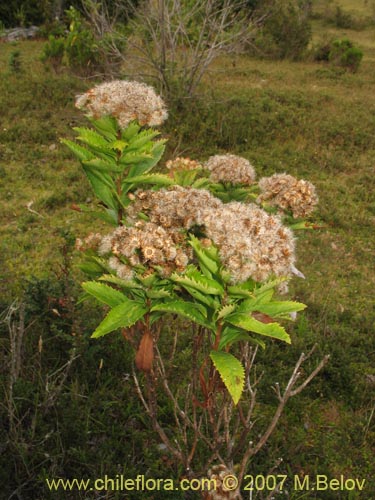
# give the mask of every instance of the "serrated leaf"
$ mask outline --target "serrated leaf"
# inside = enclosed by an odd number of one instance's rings
[[[142,289],[142,286],[140,284],[133,280],[125,280],[115,275],[109,274],[104,274],[106,275],[102,275],[99,279],[101,281],[105,281],[119,286],[127,290],[140,289]]]
[[[254,288],[254,295],[258,296],[264,292],[272,288],[274,289],[275,288],[279,285],[284,282],[289,278],[286,277],[280,277],[266,283],[258,288]]]
[[[75,155],[79,160],[83,161],[87,161],[94,158],[95,156],[88,150],[72,141],[65,139],[61,139],[61,143],[67,146]]]
[[[242,301],[238,308],[238,312],[243,313],[249,313],[253,311],[260,311],[259,307],[260,307],[264,304],[268,304],[271,300],[275,290],[271,289],[263,292],[257,296]]]
[[[206,312],[203,306],[198,304],[185,302],[181,300],[172,301],[156,305],[151,308],[151,311],[160,311],[172,313],[180,315],[185,317],[189,319],[194,322],[206,327],[209,326],[207,321],[205,318]]]
[[[127,299],[125,301],[113,308],[95,330],[91,337],[94,338],[98,338],[107,334],[119,328],[125,328],[131,326],[141,319],[147,311],[146,307],[138,302]]]
[[[184,287],[193,288],[201,292],[206,294],[217,295],[223,295],[224,291],[221,285],[215,281],[208,278],[202,275],[196,276],[195,274],[194,278],[186,276],[181,276],[175,273],[171,277],[172,280]]]
[[[230,353],[219,351],[211,351],[210,357],[223,382],[232,398],[235,405],[237,405],[241,397],[244,388],[245,374],[244,368],[241,362]]]
[[[132,137],[129,141],[129,145],[128,149],[129,151],[138,149],[149,143],[152,145],[152,139],[161,134],[160,133],[160,132],[155,130],[149,129],[150,130],[145,130],[135,136]]]
[[[209,250],[204,248],[201,243],[199,239],[192,235],[190,238],[190,244],[194,250],[197,256],[201,266],[206,267],[209,272],[213,274],[217,273],[219,266],[219,261],[213,257],[212,252],[210,256]]]
[[[228,315],[234,312],[237,306],[234,304],[229,304],[224,306],[220,309],[220,310],[217,317],[218,320],[222,318],[224,318]]]
[[[231,325],[226,325],[223,329],[219,345],[220,350],[224,349],[226,346],[234,344],[235,342],[244,341],[251,342],[255,343],[265,349],[265,343],[261,340],[253,337],[247,332],[242,329],[235,327]]]
[[[124,184],[128,183],[137,184],[152,184],[156,185],[165,186],[174,185],[174,181],[168,176],[164,174],[145,174],[124,179]]]
[[[283,341],[287,343],[291,343],[290,337],[283,327],[277,323],[263,323],[250,316],[246,314],[235,313],[225,318],[226,322],[239,327],[247,331],[253,332],[270,337]]]
[[[155,142],[154,143],[153,147],[150,153],[151,157],[139,162],[135,165],[131,166],[128,173],[128,177],[145,174],[153,168],[160,160],[164,152],[165,148],[165,144],[166,140],[163,139]]]
[[[118,130],[118,127],[116,119],[110,115],[109,115],[96,119],[90,119],[90,121],[97,130],[99,132],[109,140],[112,141],[116,139]]]
[[[119,291],[107,285],[94,281],[82,283],[82,288],[89,294],[95,297],[99,301],[108,305],[114,307],[128,299]]]
[[[272,317],[279,317],[277,316],[288,314],[292,312],[298,312],[304,310],[306,307],[306,305],[302,303],[291,301],[273,301],[273,302],[262,304],[258,306],[256,310]]]
[[[141,127],[140,126],[136,121],[133,121],[123,130],[121,135],[123,139],[129,142],[133,137],[137,134]]]
[[[152,157],[151,153],[141,152],[129,152],[131,153],[126,153],[122,155],[119,161],[121,165],[135,165],[145,160],[146,159],[152,159]]]
[[[118,206],[115,198],[113,195],[113,191],[115,191],[115,187],[113,181],[110,176],[103,172],[97,170],[91,169],[83,165],[83,168],[89,180],[95,194],[106,206],[111,208],[117,212]]]
[[[75,127],[72,129],[78,132],[77,140],[83,142],[89,146],[94,148],[103,149],[108,149],[108,141],[101,135],[97,132],[91,129],[83,127]]]
[[[101,171],[108,172],[115,172],[119,173],[123,171],[125,167],[121,167],[117,165],[116,165],[115,161],[108,161],[107,159],[93,158],[94,159],[86,160],[82,161],[83,165],[90,168],[90,167]]]
[[[124,149],[128,146],[128,143],[126,141],[120,140],[117,139],[110,144],[111,148],[118,151],[122,153]]]

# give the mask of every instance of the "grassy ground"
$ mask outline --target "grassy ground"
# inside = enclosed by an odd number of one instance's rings
[[[249,157],[260,176],[282,171],[311,180],[318,188],[320,203],[317,217],[326,228],[299,236],[299,267],[307,277],[294,283],[293,295],[308,304],[307,314],[292,328],[293,344],[288,350],[272,344],[258,361],[267,368],[272,358],[272,375],[266,371],[264,386],[273,382],[276,375],[284,380],[298,354],[318,342],[317,356],[330,353],[331,363],[304,394],[292,401],[267,449],[252,464],[252,470],[264,474],[278,457],[285,459],[279,471],[290,475],[306,473],[366,479],[366,493],[332,492],[311,493],[307,496],[293,492],[289,498],[334,499],[370,499],[375,488],[375,342],[374,338],[375,230],[375,27],[368,24],[361,29],[339,29],[324,17],[325,2],[317,2],[313,44],[328,36],[350,38],[364,50],[364,59],[356,75],[321,63],[255,60],[244,57],[224,58],[213,66],[206,80],[208,94],[183,115],[173,111],[164,132],[170,137],[168,155],[179,153],[202,159],[223,150]],[[3,449],[3,482],[10,476],[12,483],[5,488],[6,498],[20,486],[20,498],[49,498],[40,485],[45,476],[115,474],[125,470],[129,478],[147,470],[154,477],[166,470],[176,476],[178,472],[166,457],[161,459],[147,421],[126,379],[129,354],[119,339],[94,343],[87,339],[100,312],[60,302],[77,295],[78,271],[70,271],[70,253],[63,263],[69,241],[96,228],[87,218],[69,208],[74,203],[86,202],[92,196],[78,165],[59,144],[59,138],[71,136],[71,127],[85,120],[73,106],[74,96],[91,83],[46,72],[39,61],[41,42],[0,44],[0,206],[2,225],[0,230],[1,300],[4,308],[22,294],[34,323],[23,355],[24,363],[17,389],[17,421],[14,446]],[[52,407],[38,400],[45,391],[42,381],[66,361],[72,347],[81,355]],[[339,5],[357,19],[371,17],[371,3],[344,0]],[[0,371],[2,382],[6,388],[8,351],[7,328],[2,329],[0,357],[5,361]],[[21,70],[13,73],[8,61],[13,51],[20,50]],[[265,399],[265,413],[274,401]],[[37,349],[42,335],[46,347]]]

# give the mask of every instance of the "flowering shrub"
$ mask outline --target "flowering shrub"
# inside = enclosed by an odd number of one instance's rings
[[[159,336],[167,314],[180,315],[194,325],[195,360],[192,364],[194,391],[191,395],[193,415],[199,408],[208,412],[209,422],[215,426],[215,408],[238,406],[248,380],[251,365],[247,345],[265,347],[266,336],[290,344],[290,337],[280,322],[289,319],[305,308],[304,304],[278,298],[277,293],[286,293],[288,282],[293,274],[302,275],[295,267],[295,241],[292,230],[284,222],[309,215],[317,203],[314,186],[284,174],[255,181],[255,170],[247,160],[233,155],[215,155],[203,164],[187,158],[178,158],[167,162],[168,175],[150,172],[160,160],[164,150],[164,140],[155,140],[159,133],[151,128],[162,123],[168,117],[165,105],[149,86],[135,82],[114,81],[97,86],[77,98],[76,106],[85,110],[94,129],[76,128],[78,140],[83,146],[71,141],[63,141],[78,157],[97,197],[101,211],[92,213],[116,227],[104,235],[95,233],[77,241],[77,248],[86,254],[82,268],[92,279],[82,284],[86,294],[109,306],[109,311],[92,336],[97,338],[119,329],[135,349],[135,364],[145,375],[150,388],[161,374],[168,394],[178,409],[177,401],[170,391],[158,345]],[[156,421],[155,402],[145,402],[137,378],[134,374],[139,394],[160,435],[171,451],[189,468],[196,445],[185,454],[175,449]],[[188,425],[192,425],[197,439],[202,436],[202,429],[184,414]],[[223,445],[216,437],[216,449]],[[305,222],[298,220],[297,225],[303,227]]]

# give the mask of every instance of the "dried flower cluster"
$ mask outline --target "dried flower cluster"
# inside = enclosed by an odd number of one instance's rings
[[[129,210],[130,217],[135,218],[140,211],[147,214],[152,222],[167,228],[177,228],[182,227],[189,229],[194,226],[201,226],[205,234],[218,248],[223,264],[231,274],[233,282],[241,282],[246,280],[250,277],[257,281],[263,281],[273,275],[289,277],[292,273],[294,266],[294,239],[291,231],[283,226],[279,218],[268,214],[254,204],[247,205],[237,202],[225,204],[205,190],[175,186],[171,188],[158,191],[141,191],[136,194],[137,199]]]
[[[232,472],[223,464],[212,466],[212,468],[208,471],[208,479],[211,480],[211,484],[215,484],[216,488],[209,491],[205,492],[204,497],[205,500],[234,500],[239,498],[239,491],[236,487],[236,479]]]
[[[173,186],[167,189],[162,189],[158,191],[140,191],[136,192],[136,200],[128,209],[128,216],[130,220],[137,221],[137,215],[141,212],[149,216],[151,222],[158,224],[166,228],[183,228],[188,229],[197,224],[197,217],[200,212],[212,208],[221,208],[222,202],[213,196],[209,191],[202,189],[186,188],[179,186]]]
[[[313,211],[318,202],[318,197],[314,185],[307,181],[303,180],[299,180],[292,176],[287,174],[274,174],[274,176],[263,178],[259,181],[259,186],[261,190],[261,194],[258,198],[259,203],[265,201],[284,210],[290,210],[295,218],[301,218],[309,216]]]
[[[97,250],[98,254],[109,258],[108,263],[111,268],[116,271],[117,275],[124,279],[131,279],[134,273],[133,268],[139,266],[150,268],[158,266],[163,276],[169,276],[173,271],[183,272],[193,256],[192,248],[186,244],[186,235],[177,229],[166,229],[151,222],[139,221],[132,227],[121,226],[108,235],[99,238],[89,235],[84,241],[79,244],[82,249],[89,247]]]
[[[260,282],[265,281],[273,275],[289,277],[292,273],[295,259],[293,234],[288,228],[284,227],[278,217],[269,215],[254,204],[247,205],[237,202],[230,202],[215,210],[207,210],[197,216],[197,223],[205,227],[206,236],[212,240],[219,249],[222,262],[231,274],[233,282],[241,282],[250,278]]]
[[[137,120],[140,125],[156,126],[161,124],[166,120],[168,115],[163,101],[155,92],[153,88],[145,84],[133,81],[127,81],[116,80],[99,84],[82,95],[78,96],[75,103],[78,108],[87,111],[88,115],[96,119],[107,115],[111,115],[117,118],[120,127],[124,128],[132,121]]]
[[[202,167],[202,165],[198,162],[189,158],[183,157],[178,157],[173,160],[170,160],[166,162],[166,166],[171,172],[175,171],[194,170],[198,169]]]
[[[214,155],[208,159],[204,166],[211,172],[210,178],[215,182],[228,182],[234,184],[241,184],[250,185],[255,181],[256,175],[253,166],[244,158],[234,155],[229,154],[225,155]]]

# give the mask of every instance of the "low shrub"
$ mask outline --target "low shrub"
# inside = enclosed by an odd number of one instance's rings
[[[346,39],[342,39],[333,41],[331,50],[329,54],[329,59],[333,64],[344,67],[353,72],[353,73],[357,71],[363,56],[362,50],[355,46],[350,40]]]
[[[358,71],[363,55],[362,50],[357,47],[348,39],[337,39],[332,41],[326,41],[315,47],[313,56],[314,60],[320,62],[322,61],[329,62],[335,66],[338,66],[346,69],[354,73]]]

